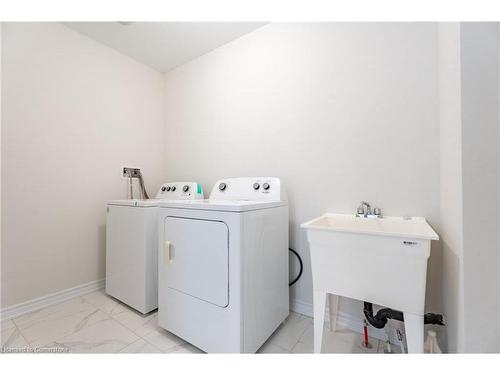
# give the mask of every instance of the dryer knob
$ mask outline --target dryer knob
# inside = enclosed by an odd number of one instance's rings
[[[268,190],[270,187],[269,183],[264,183],[263,186],[264,190]]]
[[[173,187],[172,185],[171,190],[173,193],[176,189],[176,187],[174,186]]]
[[[253,184],[253,186],[254,190],[258,190],[260,188],[260,184],[256,182],[256,183]]]
[[[161,189],[162,193],[163,192],[167,189],[166,188],[164,185]]]
[[[220,183],[219,185],[219,189],[220,191],[224,191],[225,190],[227,186],[226,183]]]
[[[189,189],[189,185],[184,185],[183,188],[183,192],[187,192]]]

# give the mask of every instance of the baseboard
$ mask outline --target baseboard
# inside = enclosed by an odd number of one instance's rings
[[[355,332],[362,333],[363,331],[363,320],[358,317],[339,311],[337,315],[337,324]],[[304,302],[299,300],[292,300],[290,304],[290,309],[293,311],[306,316],[313,317],[313,307],[311,303]],[[369,329],[369,335],[374,338],[382,340],[387,340],[387,336],[384,330],[374,328],[370,326]],[[327,305],[325,315],[325,322],[329,324],[329,310]]]
[[[105,283],[105,279],[101,279],[84,284],[41,297],[24,302],[16,305],[10,306],[0,310],[0,320],[10,319],[47,307],[67,300],[73,298],[104,288]]]

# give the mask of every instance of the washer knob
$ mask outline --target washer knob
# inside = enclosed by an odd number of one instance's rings
[[[220,183],[219,185],[219,189],[220,191],[224,191],[225,190],[227,186],[226,183]]]
[[[164,185],[161,189],[162,193],[163,192],[167,189],[166,188]]]
[[[171,189],[172,192],[176,190],[176,187],[174,186],[172,186]]]
[[[263,184],[263,188],[264,190],[268,190],[270,187],[269,182],[268,184],[267,182]]]
[[[169,187],[168,185],[166,188],[166,191],[170,191],[171,189],[170,185]]]
[[[184,191],[182,192],[187,192],[189,189],[189,185],[184,185],[182,190]]]
[[[258,190],[260,188],[260,184],[256,182],[256,183],[253,184],[253,188],[254,190]]]

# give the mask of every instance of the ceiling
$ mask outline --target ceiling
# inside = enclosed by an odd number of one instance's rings
[[[162,72],[168,71],[258,28],[266,23],[234,22],[66,22],[65,25],[89,37]]]

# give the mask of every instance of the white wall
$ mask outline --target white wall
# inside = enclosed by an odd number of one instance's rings
[[[452,352],[464,352],[463,287],[463,230],[462,151],[461,84],[460,47],[460,23],[441,23],[439,27],[439,57],[440,147],[440,239],[442,247],[443,309],[447,322],[446,332],[448,337],[443,337],[442,344],[445,350]]]
[[[126,196],[124,183],[118,176],[123,163],[143,167],[148,190],[153,194],[163,180],[163,78],[161,74],[77,33],[60,24],[52,23],[6,23],[3,28],[2,83],[2,291],[2,308],[54,292],[103,278],[105,263],[105,200]]]
[[[438,230],[439,212],[439,141],[437,71],[437,25],[424,23],[376,24],[270,24],[213,51],[166,74],[166,95],[165,174],[168,179],[200,180],[208,191],[218,178],[233,176],[268,175],[281,177],[287,187],[290,203],[290,244],[301,253],[305,264],[304,276],[293,290],[292,298],[307,303],[312,303],[312,287],[308,248],[304,233],[299,230],[299,224],[325,212],[353,213],[362,199],[382,208],[385,214],[424,216]],[[441,278],[439,246],[434,246],[430,270],[427,308],[440,311],[440,282]],[[341,310],[361,315],[361,305],[342,301]]]
[[[500,224],[500,152],[499,112],[499,44],[498,25],[493,23],[440,24],[439,31],[440,100],[441,202],[441,238],[443,246],[443,309],[447,318],[448,352],[498,352],[500,348],[499,336],[500,326],[498,319],[500,311],[498,290],[500,286],[499,274],[500,248],[499,232]]]
[[[499,98],[499,41],[497,23],[461,23],[462,106],[462,129],[463,139],[462,157],[463,169],[464,273],[464,312],[465,352],[498,352],[500,348],[498,336],[498,318],[500,314],[498,299],[499,278],[498,273],[499,239],[498,234],[500,226],[499,205],[499,116],[498,108]]]

